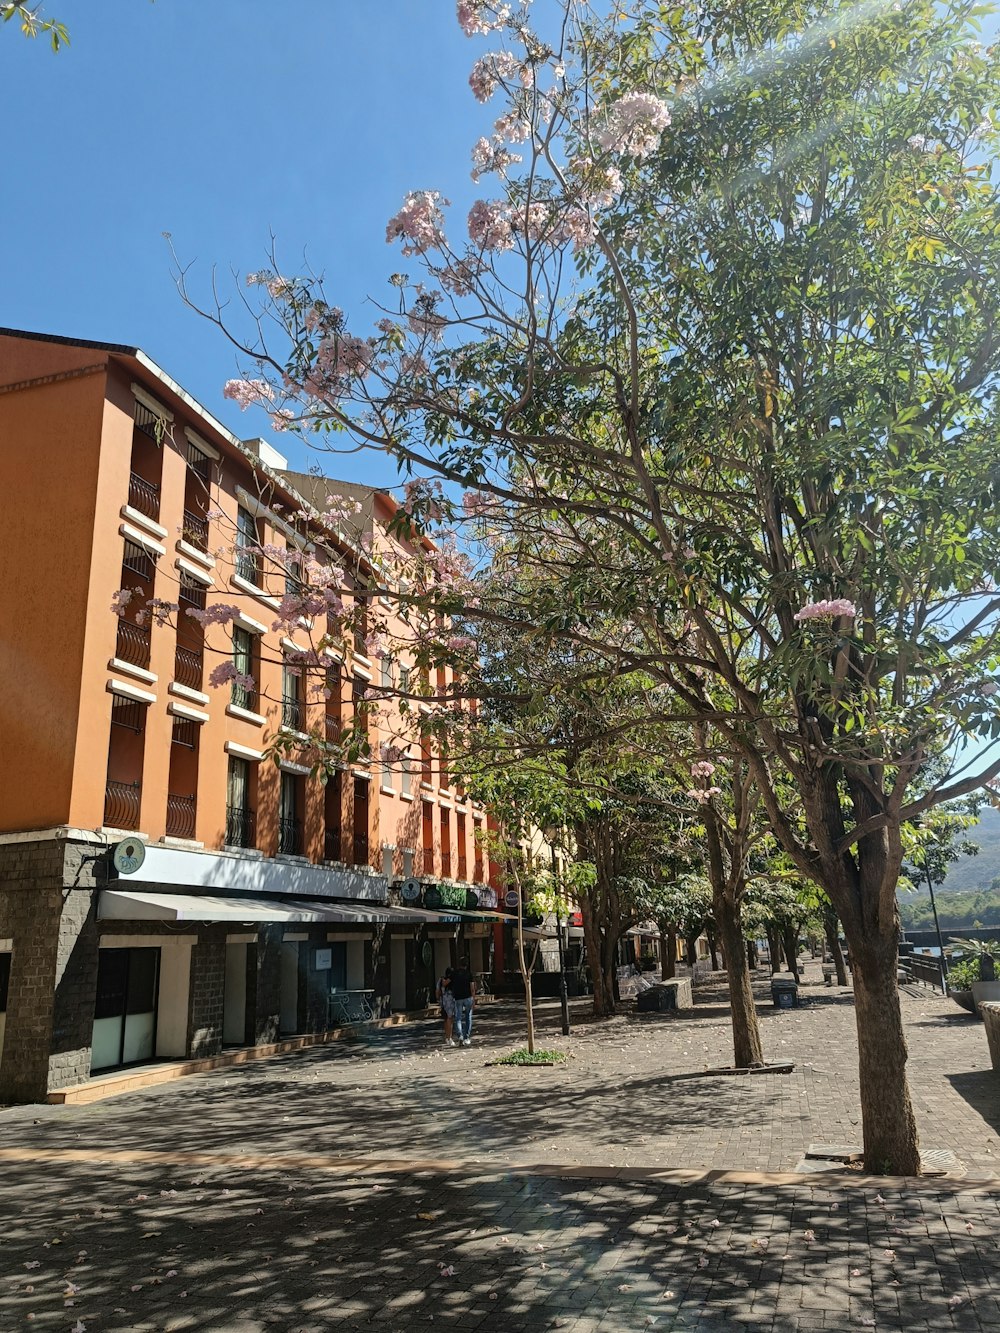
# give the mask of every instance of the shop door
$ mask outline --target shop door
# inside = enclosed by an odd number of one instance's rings
[[[244,943],[227,943],[224,998],[223,1042],[227,1045],[244,1045],[246,1041],[247,955],[248,945]]]
[[[406,1010],[407,994],[407,940],[403,937],[392,937],[390,944],[390,1003],[393,1011],[402,1011]]]
[[[150,1060],[154,1054],[160,954],[159,948],[135,948],[131,949],[100,949],[99,956],[91,1066],[92,1072]]]
[[[299,1031],[299,943],[284,941],[281,950],[280,985],[280,1030],[282,1034],[291,1034]]]

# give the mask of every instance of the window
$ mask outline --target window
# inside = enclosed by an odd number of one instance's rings
[[[408,694],[410,689],[410,680],[411,668],[402,664],[399,669],[399,689],[402,694]]]
[[[355,650],[360,655],[366,655],[366,643],[368,632],[368,610],[367,587],[363,580],[357,580],[355,584],[354,598],[355,608],[353,637]]]
[[[393,772],[388,756],[388,752],[390,748],[389,743],[382,742],[380,748],[381,772],[380,783],[382,791],[389,792],[394,792]]]
[[[248,848],[255,846],[255,813],[252,808],[251,795],[253,777],[249,761],[230,755],[228,773],[226,842],[228,846]]]
[[[160,953],[158,948],[101,948],[98,958],[98,970],[92,1044],[92,1071],[150,1060],[154,1054],[155,1031]]]
[[[381,664],[380,668],[381,676],[381,687],[386,690],[391,690],[394,684],[393,659],[387,655],[383,655],[381,659]]]
[[[233,649],[235,670],[242,679],[233,679],[231,689],[231,703],[238,707],[253,710],[256,704],[256,648],[253,633],[239,626],[233,628]]]
[[[301,597],[303,593],[303,584],[299,576],[299,565],[300,555],[299,548],[290,542],[286,542],[286,557],[284,583],[285,596]]]
[[[187,449],[187,464],[191,471],[206,484],[211,480],[212,460],[189,439]]]
[[[146,549],[136,543],[126,539],[124,543],[124,549],[122,565],[124,570],[131,572],[147,582],[153,579],[155,571],[155,558],[148,553]]]
[[[178,593],[179,601],[203,611],[206,606],[206,586],[185,570],[181,570],[179,576],[179,588]]]
[[[301,855],[302,847],[302,832],[299,814],[302,806],[300,787],[301,780],[296,774],[283,772],[281,776],[279,803],[279,853],[287,855]]]
[[[401,793],[404,795],[412,795],[412,781],[411,756],[407,750],[402,759],[401,768]]]
[[[300,670],[285,663],[282,670],[282,724],[285,728],[299,732],[303,731],[304,721],[304,706],[302,702],[302,679]]]
[[[256,518],[246,509],[239,507],[237,514],[237,538],[236,569],[237,575],[254,584],[258,584],[260,571],[259,560],[259,536]]]

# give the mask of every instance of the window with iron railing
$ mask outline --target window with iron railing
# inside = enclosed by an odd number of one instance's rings
[[[278,830],[279,834],[279,853],[287,855],[302,855],[302,826],[299,813],[301,807],[300,778],[295,774],[282,772],[280,785]]]
[[[172,729],[171,743],[189,749],[197,749],[199,723],[191,719],[179,717],[174,717]]]
[[[259,587],[260,569],[260,544],[257,520],[247,509],[240,507],[237,513],[236,574]]]
[[[292,731],[303,731],[305,710],[302,700],[302,682],[301,675],[291,667],[284,665],[282,675],[282,726]]]
[[[144,732],[145,726],[147,705],[137,700],[133,700],[125,696],[116,694],[112,696],[111,724],[138,733]]]
[[[168,793],[165,831],[168,836],[192,840],[195,836],[196,820],[196,795],[181,795]]]
[[[175,648],[175,657],[174,676],[176,683],[197,691],[201,691],[203,676],[204,655],[202,647],[184,646],[179,641]]]
[[[255,813],[252,807],[252,788],[255,776],[249,761],[230,755],[228,769],[227,800],[226,844],[234,847],[251,848],[255,846],[256,840]]]
[[[143,547],[136,543],[126,539],[124,544],[122,565],[123,569],[148,582],[153,580],[156,566],[154,557]]]
[[[141,797],[141,784],[138,780],[130,783],[112,780],[107,780],[106,788],[103,823],[109,827],[135,830],[139,828]]]
[[[233,680],[231,684],[231,703],[235,706],[253,711],[257,702],[256,644],[254,634],[239,626],[233,628],[233,652],[235,669],[241,679]]]
[[[184,508],[182,518],[182,536],[190,545],[203,552],[207,552],[209,539],[209,524],[206,518],[189,509]]]
[[[187,464],[190,470],[206,484],[210,483],[212,467],[212,460],[195,445],[189,441],[187,451]]]
[[[180,602],[200,610],[204,610],[206,606],[206,586],[185,570],[181,570],[179,574],[179,580],[178,597]]]
[[[151,633],[148,627],[139,626],[123,618],[118,619],[115,655],[118,659],[145,670],[149,666],[151,651]]]
[[[146,479],[135,472],[131,472],[129,481],[128,502],[133,509],[154,521],[158,520],[160,507],[160,486]]]
[[[161,443],[166,431],[166,424],[163,418],[137,399],[134,410],[134,427],[159,444]]]

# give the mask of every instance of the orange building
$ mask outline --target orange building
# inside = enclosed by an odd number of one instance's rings
[[[424,1007],[457,948],[470,953],[475,971],[489,967],[490,913],[496,904],[481,846],[484,813],[466,800],[398,707],[398,693],[419,694],[381,559],[402,541],[386,530],[397,504],[384,492],[295,473],[265,441],[237,439],[139,349],[0,329],[0,491],[6,502],[0,549],[0,712],[5,760],[0,776],[0,1101],[35,1100],[124,1064],[215,1055],[226,1046],[266,1046],[288,1035],[320,1033],[355,1018]],[[390,626],[391,653],[367,656],[363,624],[339,652],[327,646],[326,691],[315,692],[293,664],[318,630],[308,619],[291,633],[275,619],[295,574],[267,554],[319,541],[344,574],[344,601]],[[325,785],[309,774],[318,737],[340,738],[359,710],[370,756],[337,766]],[[317,517],[330,492],[350,498],[358,511],[333,540]],[[180,608],[159,625],[138,613],[157,600]],[[238,608],[230,623],[189,615],[222,603]],[[213,688],[208,679],[220,663],[234,663],[234,679]],[[111,610],[121,588],[133,590],[130,602]],[[447,693],[452,677],[443,670],[435,685]],[[406,752],[382,764],[387,744]]]

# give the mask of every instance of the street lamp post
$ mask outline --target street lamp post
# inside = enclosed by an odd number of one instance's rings
[[[940,952],[941,978],[942,991],[943,995],[948,996],[948,969],[941,930],[938,917],[930,866],[925,864],[925,874],[929,890],[936,931],[938,939]]]
[[[565,1037],[570,1035],[568,995],[561,910],[561,899],[558,888],[556,852],[554,840],[551,840],[550,845],[553,885],[555,893],[557,934],[560,977],[560,996],[562,1033]]]

